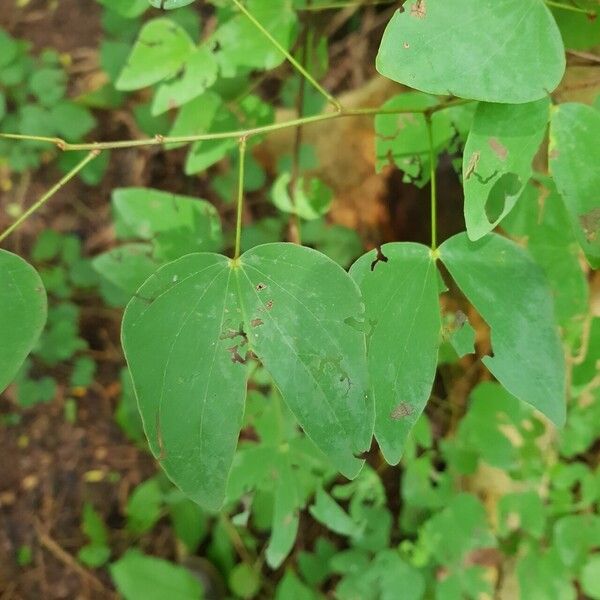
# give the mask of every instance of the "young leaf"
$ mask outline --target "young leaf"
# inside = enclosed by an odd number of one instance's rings
[[[372,394],[376,410],[375,434],[386,460],[393,465],[400,460],[407,436],[423,410],[429,398],[435,374],[441,333],[441,325],[436,268],[429,248],[418,244],[406,243],[385,244],[379,252],[373,251],[363,256],[352,266],[350,273],[361,289],[366,306],[365,328],[368,333],[368,360]]]
[[[560,33],[550,12],[543,0],[480,0],[475,3],[470,0],[435,1],[431,0],[409,0],[394,14],[385,31],[377,58],[377,71],[390,79],[425,92],[500,103],[523,103],[541,99],[556,88],[565,70],[564,48]],[[535,57],[527,61],[523,57]]]
[[[466,234],[460,234],[448,240],[440,247],[440,258],[460,288],[491,328],[493,355],[481,359],[490,371],[511,394],[537,408],[558,426],[563,426],[566,417],[565,396],[565,362],[561,343],[555,323],[552,294],[542,271],[525,250],[506,238],[493,234],[475,243],[469,242]]]
[[[600,111],[582,104],[569,103],[558,106],[552,113],[549,154],[550,158],[550,169],[569,213],[574,231],[590,265],[594,268],[600,268],[600,171],[598,167],[600,160]]]
[[[172,480],[198,503],[217,509],[222,502],[242,420],[247,372],[246,363],[256,356],[264,365],[306,433],[346,476],[355,477],[363,463],[354,456],[370,447],[373,416],[368,394],[364,334],[347,324],[361,319],[363,309],[358,289],[344,270],[316,251],[289,244],[271,244],[252,248],[236,262],[215,254],[191,254],[160,269],[144,284],[128,306],[123,319],[123,342],[150,446]]]
[[[197,600],[204,597],[201,585],[191,573],[184,568],[154,557],[146,556],[135,550],[128,550],[121,559],[110,566],[110,573],[118,591],[127,600],[137,600],[141,598],[148,600],[163,600],[167,598],[174,600]]]
[[[272,533],[266,551],[266,559],[268,564],[272,569],[276,569],[280,566],[291,550],[295,541],[299,522],[299,510],[301,503],[297,489],[297,483],[287,455],[279,455],[277,462],[279,467],[277,471],[278,480],[275,491],[274,511]]]
[[[195,49],[193,41],[185,30],[173,21],[164,17],[147,22],[143,27],[127,61],[115,84],[118,90],[128,91],[143,88],[175,76]]]
[[[230,77],[250,69],[272,69],[280,65],[285,59],[284,55],[274,47],[272,43],[250,20],[246,15],[238,13],[232,18],[219,26],[210,39],[210,43],[216,44],[220,48],[216,54],[225,77]],[[290,49],[296,36],[297,28],[297,18],[291,2],[279,2],[275,3],[271,0],[250,0],[246,3],[248,9],[252,14],[276,39],[285,49]]]
[[[375,117],[376,147],[376,168],[378,172],[391,163],[395,165],[405,173],[404,181],[415,183],[421,187],[429,181],[430,174],[429,165],[430,158],[429,151],[427,123],[424,115],[417,112],[436,105],[439,101],[435,97],[417,92],[405,92],[392,98],[382,105],[382,110],[415,110],[415,113],[393,114],[380,114]],[[447,111],[440,111],[432,115],[433,142],[436,153],[446,148],[455,133]]]
[[[206,201],[186,196],[178,195],[153,189],[132,187],[114,190],[112,201],[115,214],[117,236],[121,239],[137,238],[154,242],[156,258],[171,260],[192,252],[221,250],[222,236],[220,220],[217,212],[213,205]]]
[[[152,102],[152,115],[158,115],[172,109],[177,108],[189,102],[202,94],[215,83],[218,72],[218,66],[214,55],[207,46],[202,45],[187,57],[182,75],[175,79],[164,82],[158,89]]]
[[[538,101],[521,105],[480,103],[478,107],[463,155],[463,181],[465,196],[464,214],[469,238],[473,240],[479,239],[494,229],[512,209],[521,196],[532,173],[532,161],[544,137],[549,118],[550,100],[545,98]]]
[[[0,250],[0,315],[0,336],[2,340],[0,347],[0,393],[4,390],[16,375],[22,364],[37,342],[46,321],[47,313],[46,293],[40,277],[33,267],[17,256],[4,250]]]

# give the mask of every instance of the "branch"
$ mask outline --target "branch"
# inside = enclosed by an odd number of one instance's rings
[[[183,136],[168,136],[158,135],[152,138],[106,142],[98,142],[75,144],[71,144],[60,138],[6,133],[0,133],[0,138],[44,142],[55,145],[62,151],[87,151],[114,150],[150,146],[163,146],[171,143],[188,144],[200,141],[247,138],[288,128],[301,126],[345,117],[374,116],[381,114],[432,114],[450,108],[472,102],[472,100],[455,99],[424,109],[392,109],[370,108],[344,109],[340,112],[328,113],[300,118],[244,130]]]

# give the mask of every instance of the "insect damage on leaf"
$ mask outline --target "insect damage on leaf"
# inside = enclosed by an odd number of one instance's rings
[[[375,260],[371,263],[371,271],[374,271],[376,266],[380,262],[387,263],[389,259],[388,258],[388,257],[384,255],[382,251],[381,246],[377,246],[376,251],[376,256]]]

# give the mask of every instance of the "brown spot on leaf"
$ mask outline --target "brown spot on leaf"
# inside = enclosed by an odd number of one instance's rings
[[[488,141],[488,143],[493,152],[502,160],[505,161],[508,156],[508,149],[496,138],[491,137]]]
[[[397,421],[411,415],[414,411],[410,404],[403,402],[395,407],[390,414],[390,418],[395,421]]]
[[[241,345],[244,345],[248,343],[247,335],[243,329],[243,324],[240,324],[237,330],[233,329],[229,329],[223,332],[220,337],[219,340],[234,339],[237,337],[242,337]]]
[[[258,283],[256,286],[256,290],[258,291],[262,291],[267,288],[266,284],[262,283]]]
[[[600,207],[593,209],[587,213],[579,216],[579,221],[587,241],[590,243],[596,242],[599,238],[600,224]]]
[[[421,19],[425,18],[427,13],[426,4],[426,0],[417,0],[411,9],[411,16]]]
[[[252,350],[248,350],[243,358],[239,352],[239,346],[237,344],[227,349],[231,356],[231,361],[235,364],[240,364],[245,365],[251,360],[258,360],[258,358]]]
[[[409,42],[405,41],[404,43],[403,41],[403,46],[405,49],[409,49],[410,47],[410,46]]]
[[[264,306],[267,311],[269,311],[272,309],[274,302],[273,304],[273,300],[268,300],[265,304]]]
[[[263,320],[259,318],[256,318],[251,321],[251,326],[254,327],[258,327],[264,324]]]

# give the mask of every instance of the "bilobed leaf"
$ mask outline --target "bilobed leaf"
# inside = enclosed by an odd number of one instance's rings
[[[551,122],[549,155],[550,159],[550,169],[569,214],[574,231],[590,265],[594,268],[600,268],[600,171],[597,166],[600,162],[600,111],[582,104],[570,103],[560,105],[553,110]]]
[[[447,0],[409,0],[394,14],[385,31],[377,58],[377,69],[383,75],[395,81],[427,93],[456,96],[490,102],[513,103],[525,103],[543,98],[556,88],[565,70],[564,48],[560,33],[550,12],[542,0]]]
[[[40,277],[33,267],[19,257],[4,250],[0,250],[0,393],[4,390],[16,375],[19,369],[39,338],[46,321],[47,313],[46,293]]]
[[[532,162],[544,137],[549,118],[550,100],[546,98],[538,101],[521,105],[480,103],[465,147],[463,158],[463,181],[465,196],[465,221],[470,239],[475,240],[479,239],[494,229],[512,209],[521,196],[532,173]]]
[[[350,273],[360,288],[366,305],[365,329],[367,333],[369,373],[376,414],[375,435],[387,461],[394,465],[400,460],[407,436],[422,412],[429,398],[436,370],[439,345],[441,340],[441,322],[438,295],[438,274],[429,249],[423,245],[408,243],[384,244],[380,252],[372,251],[362,257],[352,266]]]
[[[166,18],[158,18],[146,23],[142,29],[129,57],[115,84],[118,90],[128,91],[143,88],[175,76],[195,49],[194,43],[187,32],[175,22]]]
[[[253,248],[236,261],[214,254],[191,254],[163,267],[142,286],[125,311],[122,338],[150,446],[172,480],[198,503],[217,509],[222,502],[243,416],[248,362],[256,356],[268,371],[305,432],[345,476],[356,477],[363,463],[355,457],[371,445],[373,414],[368,389],[364,334],[347,323],[361,321],[363,308],[358,288],[343,269],[316,251],[289,244],[270,244]]]
[[[558,426],[563,426],[566,417],[565,396],[565,360],[555,321],[552,294],[543,272],[526,251],[506,238],[493,234],[475,243],[470,242],[466,234],[460,234],[448,240],[440,247],[440,258],[460,288],[490,327],[493,355],[481,359],[490,371],[511,394],[537,408]]]

